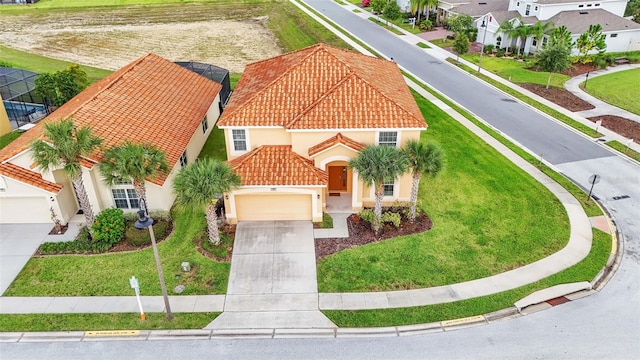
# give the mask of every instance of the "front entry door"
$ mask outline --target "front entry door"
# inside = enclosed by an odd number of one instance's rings
[[[329,191],[347,191],[347,175],[346,170],[347,170],[345,166],[329,166]]]

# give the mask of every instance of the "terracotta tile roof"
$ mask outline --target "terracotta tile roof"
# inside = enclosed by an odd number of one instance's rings
[[[251,64],[247,66],[219,122],[218,126],[281,126],[287,129],[362,129],[385,128],[413,128],[426,129],[427,125],[396,64],[388,61],[321,44]]]
[[[62,189],[62,185],[45,180],[40,174],[23,168],[10,163],[0,164],[0,175],[3,175],[47,191],[56,194]]]
[[[221,89],[221,85],[156,55],[149,53],[90,86],[10,144],[0,151],[0,162],[4,162],[8,159],[27,149],[33,140],[42,137],[44,123],[57,121],[63,118],[72,117],[77,126],[90,126],[94,134],[102,138],[104,148],[120,143],[126,139],[136,143],[149,143],[156,146],[165,152],[169,163],[176,164],[195,131],[199,129],[201,122],[210,106]],[[103,155],[99,152],[88,157],[94,162],[99,162]],[[166,175],[153,180],[160,185],[164,183]]]
[[[229,162],[229,164],[235,172],[241,176],[243,186],[319,186],[326,186],[328,181],[328,176],[326,172],[314,166],[312,161],[301,156],[293,151],[290,145],[277,145],[275,146],[261,146]]]
[[[364,149],[367,146],[345,136],[338,132],[338,134],[310,148],[308,152],[309,156],[313,156],[338,144],[344,145],[358,152]]]

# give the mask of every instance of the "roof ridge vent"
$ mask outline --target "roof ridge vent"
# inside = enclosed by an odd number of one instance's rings
[[[583,15],[588,14],[588,11],[580,11],[579,14]]]

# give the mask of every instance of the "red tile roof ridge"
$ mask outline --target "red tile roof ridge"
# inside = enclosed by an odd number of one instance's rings
[[[61,185],[44,179],[41,174],[34,172],[11,163],[5,163],[0,164],[0,174],[4,175],[23,183],[36,187],[54,194],[57,194],[64,187]]]
[[[360,143],[346,136],[339,132],[334,136],[315,145],[309,148],[308,152],[309,156],[313,156],[325,150],[326,150],[339,143],[351,148],[357,151],[361,151],[366,145]]]
[[[285,56],[289,57],[293,54],[297,54],[306,51],[310,52],[304,56],[285,71],[270,81],[270,83],[249,97],[241,104],[236,104],[235,108],[222,114],[225,119],[231,116],[235,113],[243,109],[242,105],[249,103],[261,95],[273,86],[278,86],[278,81],[287,76],[293,71],[303,65],[305,61],[320,51],[324,51],[346,67],[350,72],[352,76],[355,71],[353,67],[336,56],[326,49],[341,49],[323,43],[319,43],[301,49],[286,53],[273,57],[257,61],[248,65],[253,66],[266,62],[271,62],[276,60]],[[225,127],[224,120],[222,117],[218,124]],[[319,98],[323,99],[331,90],[331,89]],[[342,79],[337,83],[340,83],[349,78],[347,75],[344,79]],[[288,128],[288,124],[285,124],[284,128]],[[291,121],[291,123],[295,122],[295,119]],[[306,110],[303,110],[303,115]]]

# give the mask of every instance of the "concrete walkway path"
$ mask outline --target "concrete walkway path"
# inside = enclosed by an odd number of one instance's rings
[[[593,109],[576,112],[579,115],[586,118],[604,115],[613,115],[621,117],[640,123],[640,115],[635,114],[607,103],[589,94],[581,89],[579,85],[587,80],[586,73],[572,78],[565,82],[564,87],[576,96],[590,103],[596,107]],[[592,72],[589,73],[589,79],[600,76],[627,70],[640,68],[640,64],[628,64],[626,65],[619,65]],[[637,98],[640,99],[640,84],[637,89]]]
[[[209,325],[205,329],[260,328],[335,328],[334,324],[319,311],[313,228],[309,221],[265,221],[263,222],[241,222],[237,225],[227,295],[224,304],[224,312]]]

